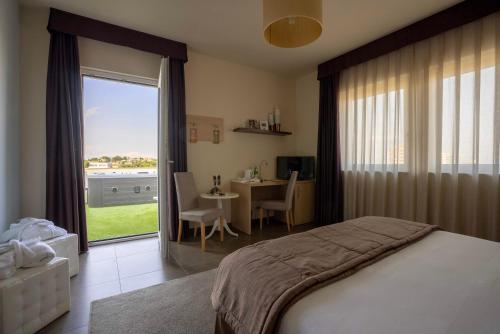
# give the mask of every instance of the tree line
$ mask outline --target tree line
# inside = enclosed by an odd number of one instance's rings
[[[123,156],[116,155],[112,157],[107,156],[95,157],[84,160],[84,167],[87,168],[89,167],[91,162],[112,163],[113,167],[130,168],[138,168],[157,167],[157,159],[140,157],[134,158]]]

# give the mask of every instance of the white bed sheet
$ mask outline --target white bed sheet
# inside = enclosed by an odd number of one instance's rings
[[[452,233],[437,231],[418,242],[402,250],[363,269],[351,276],[322,288],[306,296],[295,304],[285,313],[279,328],[280,334],[320,334],[324,333],[347,334],[402,334],[406,333],[417,334],[452,334],[500,333],[500,243],[493,242]]]

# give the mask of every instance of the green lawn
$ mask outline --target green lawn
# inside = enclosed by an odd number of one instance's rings
[[[87,207],[87,229],[89,241],[99,240],[145,233],[158,232],[157,213],[157,203],[146,204],[131,205],[97,208],[91,208]]]

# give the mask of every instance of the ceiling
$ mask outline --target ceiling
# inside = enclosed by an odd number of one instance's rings
[[[323,16],[324,30],[322,36],[310,45],[295,49],[283,49],[272,46],[265,42],[262,32],[262,0],[87,0],[83,1],[67,0],[20,0],[22,5],[52,7],[100,20],[183,42],[193,51],[259,68],[279,74],[294,77],[314,70],[318,64],[355,48],[460,2],[455,0],[323,0]]]

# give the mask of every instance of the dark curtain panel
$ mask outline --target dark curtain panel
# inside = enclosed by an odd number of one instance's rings
[[[172,241],[176,240],[178,231],[178,220],[179,214],[173,173],[187,171],[187,158],[186,125],[185,94],[184,64],[183,60],[169,59],[169,73],[168,116],[168,153],[170,162],[167,169],[168,177],[168,214],[170,231],[169,232],[169,239]],[[184,224],[186,230],[182,234],[187,235],[188,224]]]
[[[69,232],[78,234],[80,251],[84,252],[88,250],[84,193],[83,144],[83,128],[82,93],[77,36],[52,31],[50,42],[46,97],[46,218],[52,221]]]
[[[343,184],[342,179],[339,134],[338,105],[337,97],[338,95],[339,73],[333,75],[320,80],[320,96],[317,151],[317,172],[316,185],[315,208],[315,220],[316,224],[323,225],[335,223],[343,221]]]

